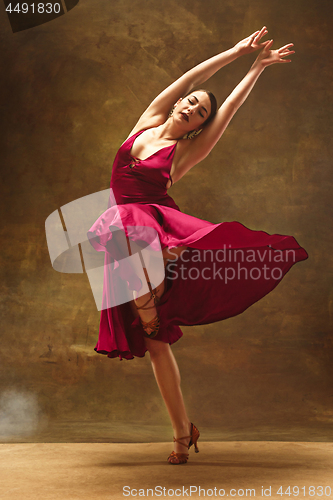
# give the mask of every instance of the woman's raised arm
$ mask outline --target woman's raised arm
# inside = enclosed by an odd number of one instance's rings
[[[253,34],[237,43],[234,47],[211,58],[199,64],[187,72],[178,79],[158,95],[142,115],[130,135],[144,128],[149,124],[149,127],[158,125],[164,122],[167,118],[171,108],[180,98],[188,93],[195,87],[202,84],[223,67],[241,56],[255,51],[266,46],[267,42],[260,43],[261,38],[267,34],[267,28],[264,26],[261,30],[253,33]]]
[[[277,63],[287,63],[292,61],[284,58],[294,53],[290,48],[294,45],[291,43],[286,45],[277,50],[270,50],[274,40],[270,40],[266,44],[264,48],[260,53],[247,74],[227,98],[217,112],[214,118],[202,131],[199,135],[189,142],[184,149],[182,156],[178,164],[177,171],[178,171],[177,180],[181,177],[192,167],[206,157],[220,138],[236,112],[246,99],[250,93],[260,75],[267,66]]]

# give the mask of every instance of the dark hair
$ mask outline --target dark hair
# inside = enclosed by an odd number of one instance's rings
[[[196,92],[203,92],[207,94],[210,100],[211,106],[211,110],[210,114],[203,124],[203,126],[207,125],[214,117],[216,115],[217,109],[217,102],[216,98],[214,94],[208,90],[204,89],[197,89],[192,91],[184,96],[184,98]]]

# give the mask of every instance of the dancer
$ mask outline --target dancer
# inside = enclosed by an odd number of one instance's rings
[[[238,222],[211,223],[182,213],[166,191],[193,167],[207,156],[222,135],[236,111],[246,99],[264,69],[273,64],[292,62],[288,57],[294,53],[291,42],[277,50],[272,50],[273,40],[262,41],[268,30],[263,27],[231,48],[203,62],[187,72],[156,97],[141,117],[119,150],[114,162],[110,186],[117,205],[110,203],[108,210],[97,220],[88,233],[90,241],[96,250],[105,252],[104,305],[101,315],[100,334],[95,350],[110,357],[131,359],[135,356],[142,357],[149,351],[154,374],[171,419],[174,435],[174,449],[168,458],[169,464],[186,464],[188,457],[187,451],[193,444],[197,452],[198,430],[190,421],[187,415],[181,390],[179,370],[170,346],[183,335],[178,325],[194,325],[211,323],[239,314],[272,290],[295,263],[307,258],[307,253],[301,248],[293,237],[250,230]],[[220,69],[237,58],[257,50],[261,51],[247,74],[218,109],[215,97],[209,91],[201,89],[201,85]],[[152,229],[158,235],[165,265],[165,279],[158,283],[153,283],[149,275],[149,267],[142,258],[142,250],[152,239],[148,232]],[[111,307],[111,296],[116,293],[122,279],[133,292],[133,300]],[[123,256],[138,254],[142,277],[138,267],[125,268]]]

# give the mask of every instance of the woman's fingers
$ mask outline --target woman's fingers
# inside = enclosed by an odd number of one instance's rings
[[[269,40],[265,45],[265,49],[263,50],[269,50],[273,44],[273,39]]]
[[[287,52],[280,53],[281,57],[286,57],[284,56],[290,55],[295,53],[295,51],[285,51]]]
[[[267,42],[265,42],[259,43],[259,42],[263,36],[265,36],[268,32],[266,27],[263,27],[261,30],[257,31],[250,36],[249,39],[249,44],[248,44],[253,50],[257,50],[259,48],[264,48]]]
[[[253,35],[250,35],[250,38],[257,38],[257,37],[259,38],[263,36],[263,34],[268,32],[266,27],[265,26],[260,30],[258,30],[251,34]]]
[[[259,31],[257,31],[253,33],[249,38],[249,41],[251,45],[253,42],[257,37],[259,33]]]
[[[293,61],[290,59],[284,59],[290,56],[296,52],[293,50],[288,50],[294,45],[291,43],[286,45],[278,49],[273,50],[272,47],[274,40],[272,39],[263,43],[264,47],[258,57],[258,61],[262,61],[265,67],[277,63],[285,63],[283,62],[289,63]]]
[[[291,55],[295,53],[295,51],[291,51],[286,48],[281,48],[283,49],[279,49],[277,52],[279,56],[279,62],[286,63],[284,62],[288,63],[292,61],[289,59],[283,59],[286,57]],[[290,44],[287,46],[291,46],[294,44]]]
[[[256,46],[259,47],[264,47],[268,42],[269,41],[265,41],[260,43],[259,40],[260,39],[255,39],[255,41],[254,41]]]
[[[266,35],[268,31],[265,25],[261,29],[256,31],[246,38],[237,44],[239,46],[248,53],[258,49],[262,49],[265,48],[268,42],[267,41],[260,43],[259,43],[262,37]]]
[[[267,28],[264,26],[260,31],[258,35],[257,36],[258,40],[260,40],[263,36],[267,34],[268,32]]]
[[[282,53],[279,49],[278,53],[280,57],[290,56],[291,55],[295,53],[295,51],[291,51],[287,50],[282,51]]]
[[[265,26],[264,25],[260,31],[259,32],[261,36],[263,33],[263,32],[267,32],[267,27]]]
[[[289,44],[288,44],[280,48],[279,51],[281,51],[288,48],[293,46],[295,44],[291,43]]]
[[[270,40],[263,42],[259,44],[259,47],[263,48],[267,46],[270,41]]]

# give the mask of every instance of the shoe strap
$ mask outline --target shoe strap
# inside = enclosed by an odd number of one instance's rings
[[[155,294],[151,286],[151,284],[148,280],[148,284],[151,295],[150,297],[143,306],[140,307],[136,306],[137,309],[145,309],[143,310],[151,309],[155,308],[156,304],[158,304],[160,300],[160,299],[156,294],[159,290],[158,291],[155,287]],[[150,307],[144,307],[153,299],[154,301],[154,305]]]
[[[179,438],[177,438],[173,437],[173,441],[178,443],[184,446],[189,449],[189,445],[187,445],[181,442],[180,440],[183,439],[191,438],[193,436],[189,435],[191,436],[186,436]]]
[[[176,458],[180,461],[177,463],[181,464],[182,463],[186,463],[188,459],[189,455],[190,454],[182,453],[177,453],[174,451],[172,451],[168,458],[168,461],[170,461],[170,459]],[[175,462],[170,462],[173,463]]]
[[[141,319],[142,326],[145,328],[149,327],[152,328],[157,327],[159,323],[159,318],[157,314],[155,317],[148,322],[146,322]]]

